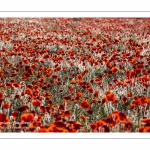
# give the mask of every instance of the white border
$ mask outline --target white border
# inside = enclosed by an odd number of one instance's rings
[[[150,138],[150,135],[146,133],[1,133],[0,136],[0,138],[20,138],[18,139],[23,138],[34,138],[34,139],[38,138],[42,138],[59,139],[71,139],[69,138],[78,139],[78,138],[81,139],[111,139],[121,138],[124,139],[129,139],[133,138],[137,139],[142,138],[146,138],[144,139]]]
[[[145,17],[149,18],[150,16],[150,12],[85,12],[81,11],[83,12],[0,12],[0,17]]]
[[[149,11],[149,0],[142,0],[144,1],[136,0],[24,0],[4,0],[0,2],[0,11],[59,11],[83,11]]]
[[[92,139],[88,140],[83,139],[73,140],[66,139],[64,140],[61,139],[57,140],[48,140],[50,139],[38,140],[33,139],[25,140],[14,140],[10,139],[12,140],[1,140],[1,145],[2,149],[17,150],[58,150],[128,150],[148,150],[149,148],[149,140],[137,140],[133,139],[123,140],[118,140],[114,139],[106,140],[103,139],[99,140]]]

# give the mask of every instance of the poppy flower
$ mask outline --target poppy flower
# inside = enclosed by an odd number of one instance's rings
[[[83,127],[80,122],[78,122],[76,121],[73,125],[73,127],[76,131],[80,129],[82,128],[80,127]]]
[[[14,83],[13,82],[12,87],[17,88],[21,87],[20,86],[18,83]]]
[[[71,111],[69,110],[64,112],[64,116],[67,118],[69,118],[71,114]]]
[[[99,127],[98,130],[100,132],[110,132],[110,129],[108,125],[103,125]]]
[[[105,123],[106,124],[110,126],[111,127],[115,126],[116,124],[115,120],[113,118],[109,117],[110,118],[104,118],[103,120]]]
[[[65,128],[66,126],[66,124],[62,121],[58,120],[60,121],[55,121],[54,124],[55,125],[58,127],[62,127]]]
[[[105,120],[104,122],[105,119],[106,118],[96,121],[97,128],[103,125],[104,124],[106,124]]]
[[[3,93],[0,93],[0,99],[4,98],[3,97]]]
[[[127,95],[129,97],[133,96],[132,95],[132,92],[128,92]]]
[[[35,131],[36,127],[37,126],[30,125],[28,129],[28,130],[32,132]]]
[[[12,115],[14,119],[16,119],[18,115],[19,114],[15,111],[11,113],[11,117]]]
[[[46,109],[45,106],[40,106],[40,111],[44,113],[45,113]]]
[[[2,107],[5,109],[8,109],[12,106],[8,103],[4,103]]]
[[[145,128],[141,126],[138,128],[138,132],[145,132]]]
[[[0,87],[3,87],[4,89],[5,85],[6,84],[1,83],[0,82]]]
[[[31,113],[23,113],[20,117],[21,122],[30,122],[34,120],[34,115]]]
[[[145,126],[150,126],[150,118],[145,118],[141,120],[141,123]]]
[[[126,96],[122,97],[122,102],[125,103],[127,102],[127,98],[125,97]]]
[[[63,100],[71,100],[72,98],[72,96],[70,95],[62,97],[65,99]]]
[[[111,113],[109,117],[110,118],[112,118],[115,123],[119,123],[120,122],[120,118],[119,113],[118,111],[115,111]]]
[[[20,107],[19,108],[18,106],[17,111],[24,112],[28,109],[28,106],[26,105]]]
[[[37,100],[33,100],[32,103],[33,106],[37,107],[41,105],[41,101]]]
[[[90,104],[85,98],[80,104],[81,107],[87,109],[90,107]]]
[[[38,82],[41,83],[43,83],[45,79],[43,78],[45,77],[40,77],[42,78],[39,78]]]
[[[93,88],[89,87],[88,90],[91,94],[93,92]]]
[[[2,70],[0,70],[0,78],[3,78],[4,76],[4,71]]]
[[[52,108],[54,107],[46,106],[45,109],[46,112],[50,113],[51,108]]]
[[[90,127],[93,131],[97,129],[97,124],[96,123],[92,123],[91,122]]]
[[[0,113],[0,123],[9,122],[9,120],[7,116],[3,113]]]
[[[94,93],[94,97],[98,97],[99,93],[99,91],[97,89]]]
[[[82,92],[79,92],[75,95],[78,97],[82,97]]]
[[[112,102],[116,100],[116,95],[110,92],[107,92],[106,95],[106,99],[108,102],[112,101]]]
[[[99,102],[102,104],[103,104],[107,101],[106,98],[102,98]]]
[[[67,129],[55,126],[55,128],[54,126],[51,130],[49,127],[48,132],[68,132],[68,130]]]
[[[87,112],[90,116],[91,115],[93,114],[93,110],[87,110]]]
[[[32,64],[31,67],[32,69],[36,69],[37,67],[37,65],[36,64]]]
[[[91,101],[94,103],[98,102],[96,98],[95,98]]]
[[[71,84],[76,84],[76,81],[75,80],[71,80],[70,83]]]
[[[42,127],[38,129],[37,132],[43,132],[41,133],[48,132],[48,128],[46,128]]]
[[[123,112],[119,112],[119,117],[120,121],[125,122],[127,121],[127,117]]]
[[[77,76],[77,80],[78,78],[79,80],[83,78],[82,74],[78,74]]]
[[[25,94],[32,95],[33,93],[32,89],[28,88],[25,90]]]
[[[126,131],[131,132],[131,131],[133,128],[133,124],[131,120],[129,118],[125,123],[124,121],[124,125],[122,129],[122,130]]]
[[[135,104],[131,103],[129,107],[130,107],[131,111],[132,110],[135,108]]]
[[[144,129],[145,132],[150,132],[150,126],[146,127]]]

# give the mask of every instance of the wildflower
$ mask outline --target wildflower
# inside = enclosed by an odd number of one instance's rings
[[[87,109],[90,107],[90,104],[85,98],[80,104],[81,107]]]
[[[116,67],[114,67],[111,69],[112,73],[117,74],[118,72],[118,68]]]

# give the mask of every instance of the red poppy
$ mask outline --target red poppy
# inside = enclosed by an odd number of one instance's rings
[[[81,107],[87,109],[90,107],[90,104],[85,98],[80,104]]]
[[[124,125],[122,129],[124,131],[132,132],[131,131],[133,128],[133,124],[131,120],[129,118],[125,123],[124,121]]]
[[[69,110],[64,112],[64,116],[67,118],[69,118],[71,114],[71,111]]]
[[[18,115],[19,114],[15,111],[11,113],[11,117],[12,115],[14,119],[16,119]]]
[[[82,92],[79,92],[75,95],[78,97],[82,97]]]
[[[4,98],[3,97],[3,93],[0,93],[0,99]]]
[[[98,102],[96,98],[95,98],[91,101],[94,103]]]
[[[62,97],[65,99],[63,100],[71,100],[72,98],[72,96],[70,95]]]
[[[80,127],[83,127],[80,122],[78,122],[76,121],[73,125],[73,127],[76,131],[80,129],[82,128]]]
[[[34,115],[31,113],[23,113],[20,117],[21,123],[22,121],[25,122],[30,122],[34,120]]]
[[[36,64],[32,64],[31,67],[32,69],[36,69],[37,67],[37,65]]]
[[[0,70],[0,78],[3,78],[4,76],[4,71],[2,70]]]
[[[97,124],[96,123],[92,123],[91,122],[90,127],[93,131],[97,129]]]
[[[122,102],[125,103],[127,102],[127,98],[125,97],[126,96],[122,97]]]
[[[30,125],[28,129],[28,130],[32,132],[35,131],[36,127],[37,126],[31,125]]]
[[[87,110],[87,112],[90,116],[91,115],[93,114],[93,110],[89,109],[91,110]]]
[[[91,87],[89,87],[88,90],[91,94],[93,92],[93,88]]]
[[[33,93],[32,89],[28,88],[25,90],[25,94],[32,95]]]
[[[94,97],[98,97],[99,93],[99,91],[97,89],[94,93]]]
[[[108,102],[112,101],[112,102],[116,100],[116,95],[110,92],[107,92],[106,95],[106,99]]]
[[[103,125],[99,127],[98,130],[100,132],[110,132],[110,129],[108,125]]]
[[[150,126],[146,127],[144,129],[145,132],[150,132]]]
[[[141,120],[141,123],[145,126],[150,126],[150,118],[145,118]]]
[[[133,96],[132,95],[132,92],[128,92],[127,95],[129,97]]]
[[[9,119],[4,113],[0,113],[0,123],[9,122],[10,120]]]
[[[110,118],[112,118],[115,123],[119,123],[120,122],[120,118],[119,113],[118,111],[115,111],[111,113],[109,117]]]
[[[70,83],[72,84],[76,84],[76,81],[75,80],[71,80]]]
[[[36,131],[38,132],[42,132],[42,133],[46,132],[50,132],[48,130],[48,128],[41,127],[43,128],[40,128]]]
[[[145,132],[145,128],[141,126],[138,128],[138,132]]]
[[[4,103],[2,107],[5,109],[8,109],[12,106],[8,103]]]
[[[17,111],[24,112],[29,108],[27,107],[29,106],[25,105],[23,106],[22,106],[18,108],[17,107]]]
[[[78,74],[77,77],[77,79],[82,79],[83,78],[82,74]]]
[[[104,104],[106,102],[106,98],[102,98],[100,101],[101,104]]]
[[[54,124],[55,125],[58,127],[60,127],[65,128],[66,126],[66,125],[63,121],[57,120],[59,121],[55,121]]]
[[[127,121],[127,117],[123,112],[119,112],[119,117],[120,121],[125,122]]]
[[[41,105],[41,101],[37,100],[33,100],[32,103],[33,106],[37,107]]]

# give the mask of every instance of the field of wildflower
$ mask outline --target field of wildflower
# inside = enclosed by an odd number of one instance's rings
[[[0,131],[3,132],[150,132],[150,18],[0,18]]]

